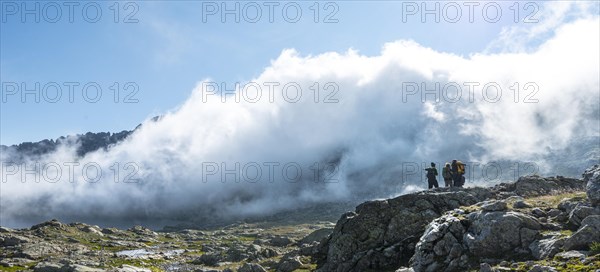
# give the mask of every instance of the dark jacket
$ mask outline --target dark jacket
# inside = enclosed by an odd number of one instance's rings
[[[434,178],[438,176],[438,172],[436,168],[434,167],[429,167],[431,168],[427,168],[423,170],[427,171],[427,177],[430,178]]]
[[[456,162],[452,162],[451,166],[452,172],[453,174],[457,174],[458,172],[458,166]]]

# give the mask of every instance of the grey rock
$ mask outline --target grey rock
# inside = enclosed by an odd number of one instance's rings
[[[563,246],[565,250],[583,250],[587,249],[592,242],[600,242],[600,235],[598,235],[599,231],[598,229],[594,227],[589,225],[585,225],[580,228],[575,233],[565,240],[564,246]]]
[[[106,270],[94,268],[81,265],[77,264],[69,264],[71,265],[66,265],[62,267],[61,271],[64,272],[99,272],[104,271]]]
[[[244,263],[238,270],[238,272],[267,272],[267,270],[260,265],[259,264],[251,263]]]
[[[490,213],[473,213],[468,216],[472,224],[464,238],[464,242],[473,256],[486,257],[502,257],[513,252],[515,248],[523,248],[529,245],[525,245],[528,241],[522,239],[514,233],[520,233],[524,227],[529,230],[527,234],[529,239],[535,236],[541,227],[538,221],[534,218],[521,213],[511,212],[494,212]]]
[[[530,244],[529,248],[533,256],[538,260],[550,258],[557,254],[560,250],[564,244],[564,238],[561,238],[557,235],[552,237],[535,241]]]
[[[488,212],[497,211],[503,211],[507,209],[507,203],[503,201],[486,201],[481,205],[481,209],[484,211],[490,211]]]
[[[573,208],[569,215],[569,223],[576,227],[578,227],[581,225],[581,221],[587,217],[591,215],[596,215],[600,214],[600,213],[599,209],[587,206],[582,205],[578,205],[574,208]]]
[[[540,217],[546,217],[547,215],[544,211],[539,208],[535,208],[531,210],[531,213],[535,216],[539,218]]]
[[[81,229],[81,230],[87,233],[91,233],[100,236],[104,236],[104,235],[100,229],[98,227],[94,226],[86,226]]]
[[[513,208],[521,209],[526,208],[532,207],[531,206],[531,205],[523,200],[517,200],[517,201],[513,203]]]
[[[310,244],[313,242],[320,242],[324,239],[326,238],[333,233],[333,228],[323,228],[314,231],[305,237],[301,239],[298,243],[300,245],[306,244]]]
[[[45,242],[41,242],[37,243],[31,243],[23,244],[20,249],[16,255],[16,257],[22,257],[36,260],[51,254],[66,253],[67,249],[59,245],[53,243]]]
[[[222,256],[220,254],[214,253],[207,253],[205,254],[204,254],[192,261],[193,264],[201,264],[209,266],[215,266],[222,260]]]
[[[37,264],[36,264],[34,268],[33,267],[34,272],[61,272],[61,269],[63,265],[55,263],[47,262],[41,262]]]
[[[572,200],[574,199],[568,198],[563,198],[559,203],[557,207],[558,207],[558,209],[568,214],[570,214],[573,209],[581,203],[582,202],[576,201]]]
[[[552,267],[539,265],[540,264],[536,264],[532,266],[532,268],[527,272],[557,272],[557,270]]]
[[[0,226],[0,233],[9,233],[14,232],[14,230],[10,228]]]
[[[14,246],[31,242],[31,240],[29,238],[17,235],[6,235],[8,236],[0,237],[0,245],[3,246]]]
[[[561,176],[555,177],[543,178],[534,174],[533,176],[528,176],[520,177],[515,184],[515,189],[514,191],[517,195],[525,197],[545,195],[558,191],[580,191],[584,189],[585,183],[583,180],[560,177]]]
[[[550,209],[547,213],[547,215],[551,217],[555,217],[561,214],[562,212],[560,210],[556,209]]]
[[[588,199],[592,205],[597,207],[600,206],[600,165],[595,165],[587,170],[582,174],[584,182],[587,182],[586,188],[586,192]]]
[[[541,226],[535,218],[521,213],[497,211],[493,212],[479,211],[467,214],[467,223],[463,221],[451,212],[431,222],[426,229],[416,246],[415,253],[410,262],[411,267],[416,271],[463,271],[470,268],[469,259],[474,258],[487,262],[498,263],[499,259],[503,259],[512,254],[529,255],[530,251],[529,247],[538,237]]]
[[[117,268],[117,272],[151,272],[151,270],[150,269],[142,268],[134,266],[124,264]]]
[[[486,263],[481,263],[480,266],[480,270],[478,271],[483,272],[494,272],[490,264]]]
[[[586,258],[587,257],[585,253],[580,251],[572,250],[570,251],[562,252],[555,255],[555,258],[557,258],[560,260],[578,259],[582,260]]]
[[[55,219],[51,219],[53,220],[48,221],[35,225],[31,227],[31,230],[34,230],[45,227],[53,227],[62,228],[64,227],[62,223]]]
[[[301,267],[303,264],[298,256],[294,256],[296,257],[282,258],[282,259],[277,266],[277,271],[280,272],[291,272]]]
[[[128,231],[132,232],[139,235],[146,236],[148,236],[155,237],[159,235],[155,232],[149,229],[142,226],[135,226],[132,228],[128,229]]]
[[[290,237],[280,236],[274,236],[268,240],[271,245],[279,247],[284,247],[293,243],[294,241],[289,238]]]
[[[589,226],[596,229],[600,231],[600,215],[590,215],[581,221],[581,226]]]
[[[104,228],[100,231],[104,234],[110,234],[108,235],[117,234],[121,232],[115,228]]]

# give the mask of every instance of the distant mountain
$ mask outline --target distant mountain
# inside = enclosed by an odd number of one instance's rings
[[[110,146],[120,142],[129,136],[133,131],[125,130],[117,133],[103,132],[96,133],[88,132],[82,135],[77,135],[61,136],[55,140],[51,139],[47,139],[37,142],[24,142],[17,145],[6,146],[2,145],[2,152],[14,152],[14,154],[18,154],[17,157],[27,157],[44,155],[55,151],[60,145],[67,144],[74,144],[78,145],[77,152],[76,150],[78,156],[82,157],[89,153],[102,149],[107,150]]]
[[[103,150],[107,150],[112,146],[121,142],[142,126],[140,123],[134,130],[124,130],[120,132],[113,133],[109,132],[97,132],[99,133],[88,132],[84,134],[71,135],[67,136],[61,136],[55,140],[51,139],[46,139],[36,142],[25,142],[15,145],[8,146],[4,145],[0,146],[2,153],[9,153],[12,155],[10,159],[19,161],[26,157],[38,157],[53,152],[61,145],[74,145],[78,146],[76,152],[78,157],[82,157],[89,153],[102,149]],[[160,120],[160,116],[156,116],[149,120],[155,122]]]

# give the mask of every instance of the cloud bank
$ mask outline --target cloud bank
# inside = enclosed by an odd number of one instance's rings
[[[213,90],[232,90],[234,84],[228,83],[224,88],[214,79],[203,79],[180,107],[164,114],[158,122],[148,121],[125,141],[107,151],[98,151],[77,159],[74,146],[64,146],[56,152],[26,163],[30,166],[39,161],[41,167],[55,162],[59,167],[47,167],[39,183],[34,175],[11,174],[14,169],[4,168],[1,191],[1,225],[22,226],[53,217],[104,224],[125,224],[148,221],[157,222],[196,220],[203,218],[224,219],[266,214],[315,203],[396,195],[423,185],[422,178],[421,162],[433,161],[441,163],[457,158],[472,162],[535,162],[540,173],[554,173],[565,158],[572,158],[577,170],[581,161],[599,161],[597,150],[600,138],[599,19],[597,14],[559,23],[544,30],[545,39],[532,50],[505,50],[460,56],[424,47],[413,41],[401,40],[385,44],[378,56],[365,56],[353,50],[306,56],[292,49],[286,49],[257,77],[241,84],[236,94],[213,94]],[[522,36],[523,31],[505,30],[498,39],[507,40],[512,32]],[[475,170],[471,183],[483,181],[481,170]],[[65,163],[71,163],[74,170],[71,177]],[[10,161],[10,154],[3,154],[2,162]],[[58,168],[62,175],[50,181]],[[95,176],[96,169],[102,169],[102,176]],[[263,96],[254,97],[260,87]]]

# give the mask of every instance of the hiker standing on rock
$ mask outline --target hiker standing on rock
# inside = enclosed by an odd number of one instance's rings
[[[465,167],[464,165],[461,161],[457,161],[456,159],[452,161],[451,170],[452,168],[452,176],[454,184],[454,187],[462,187],[464,184],[464,178],[463,176],[465,172]]]
[[[424,169],[427,173],[426,176],[428,180],[428,188],[430,189],[434,187],[437,188],[439,187],[437,180],[438,172],[436,168],[435,167],[435,163],[431,162],[431,167]]]
[[[442,171],[442,176],[444,180],[445,184],[445,187],[453,187],[452,175],[452,171],[450,163],[446,163],[445,166]]]

